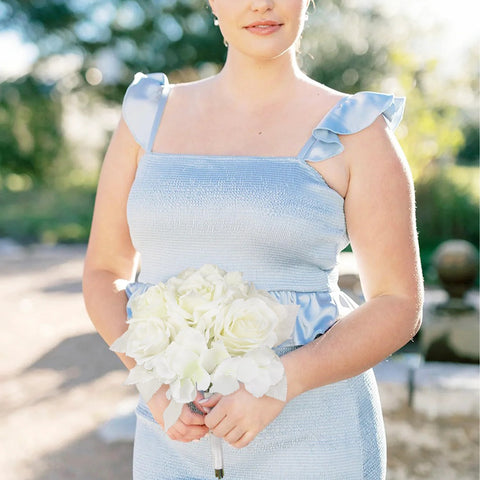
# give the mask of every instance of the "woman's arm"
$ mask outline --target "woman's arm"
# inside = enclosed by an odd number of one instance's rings
[[[383,118],[379,118],[373,125],[357,134],[342,137],[345,148],[343,158],[349,170],[349,184],[345,202],[345,210],[348,232],[359,266],[362,285],[366,299],[364,304],[343,318],[323,336],[312,342],[283,356],[288,385],[287,401],[308,390],[355,376],[373,366],[397,350],[412,338],[420,326],[423,292],[415,223],[413,186],[406,160],[394,137],[387,127]],[[243,389],[227,397],[213,398],[203,405],[210,407],[219,402],[206,418],[206,424],[236,447],[244,447],[281,412],[284,403],[267,397],[256,399]]]
[[[103,164],[98,185],[90,237],[84,266],[83,283],[84,300],[89,315],[96,329],[109,346],[126,330],[126,295],[120,284],[119,280],[133,281],[137,265],[137,256],[131,241],[126,216],[127,197],[135,175],[139,147],[133,138],[124,121],[120,120],[109,145]],[[127,368],[132,368],[135,364],[133,360],[122,354],[118,355]]]
[[[345,200],[345,212],[349,236],[359,267],[361,281],[366,302],[335,325],[329,332],[310,344],[283,357],[289,384],[289,399],[307,390],[354,376],[375,365],[407,343],[420,328],[423,299],[423,284],[419,256],[415,219],[413,184],[407,162],[394,136],[381,116],[372,126],[355,135],[342,137],[342,142],[345,146],[346,160],[350,173],[349,187]],[[311,368],[307,369],[298,368],[307,361]]]
[[[91,231],[84,267],[83,286],[85,304],[93,325],[109,346],[127,330],[127,319],[126,308],[127,298],[121,280],[133,281],[136,273],[138,257],[131,240],[126,216],[128,195],[135,176],[140,149],[122,118],[112,138],[104,160],[98,186]],[[200,438],[207,433],[202,416],[193,414],[186,405],[177,423],[169,429],[168,433],[171,438],[182,441],[189,441]],[[159,424],[163,423],[163,412],[168,404],[165,393],[167,387],[163,387],[154,395],[149,403],[150,410]],[[123,354],[117,354],[128,369],[135,367],[135,360]]]

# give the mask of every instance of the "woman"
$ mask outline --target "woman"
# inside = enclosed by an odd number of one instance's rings
[[[242,271],[246,280],[269,292],[281,302],[301,305],[292,339],[279,350],[287,375],[288,393],[286,403],[269,397],[255,398],[243,389],[224,397],[217,395],[197,406],[209,414],[197,414],[185,406],[177,423],[164,433],[161,416],[168,402],[162,387],[148,404],[138,404],[134,460],[134,479],[211,478],[211,463],[206,433],[211,430],[224,440],[227,479],[293,478],[341,480],[384,479],[386,467],[383,425],[375,382],[370,368],[409,341],[419,328],[422,302],[422,283],[415,229],[413,190],[407,163],[391,131],[400,121],[404,100],[365,91],[349,97],[315,82],[299,71],[294,52],[302,31],[309,0],[210,0],[210,6],[228,46],[226,64],[219,74],[201,81],[170,86],[164,74],[138,75],[125,95],[122,118],[112,138],[102,169],[85,267],[84,290],[87,309],[98,331],[109,345],[126,330],[126,296],[116,280],[133,280],[141,253],[140,282],[157,283],[188,268],[213,263],[224,269]],[[337,256],[350,240],[357,259],[366,302],[357,309],[337,287]],[[120,355],[127,368],[134,367],[133,359]]]

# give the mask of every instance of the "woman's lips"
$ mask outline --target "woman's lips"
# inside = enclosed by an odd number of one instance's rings
[[[269,35],[276,32],[281,28],[282,24],[272,21],[258,21],[260,22],[255,22],[245,27],[244,28],[251,33],[259,35]]]

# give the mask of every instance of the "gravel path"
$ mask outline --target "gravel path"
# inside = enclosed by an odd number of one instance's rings
[[[135,389],[121,385],[126,376],[123,367],[95,332],[84,311],[80,280],[84,247],[39,247],[27,251],[6,245],[0,249],[0,299],[6,331],[0,338],[0,471],[2,480],[129,480],[133,445],[129,439],[108,443],[99,435],[102,425],[114,417],[130,412],[136,397]],[[379,376],[389,447],[389,480],[433,479],[438,480],[479,480],[478,446],[479,442],[478,413],[478,389],[469,384],[466,388],[445,390],[434,388],[420,388],[416,395],[416,409],[406,407],[407,392],[404,384],[379,371]],[[428,406],[441,403],[452,406],[451,412]]]

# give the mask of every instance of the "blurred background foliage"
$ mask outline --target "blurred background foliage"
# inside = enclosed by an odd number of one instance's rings
[[[214,26],[206,0],[109,0],[37,0],[29,2],[18,0],[0,0],[0,30],[14,30],[35,47],[35,59],[27,72],[18,77],[0,76],[0,237],[10,237],[21,242],[83,242],[87,241],[97,176],[109,137],[116,124],[123,95],[136,72],[164,71],[173,83],[212,75],[220,69],[226,53],[218,28]],[[390,92],[408,97],[405,119],[396,133],[411,165],[416,185],[420,242],[424,259],[442,240],[462,237],[478,246],[479,190],[478,59],[476,45],[454,75],[443,76],[438,73],[435,57],[418,55],[411,40],[426,34],[397,14],[394,19],[373,3],[348,0],[322,0],[312,11],[299,48],[299,60],[303,69],[316,80],[348,93],[364,90]]]

